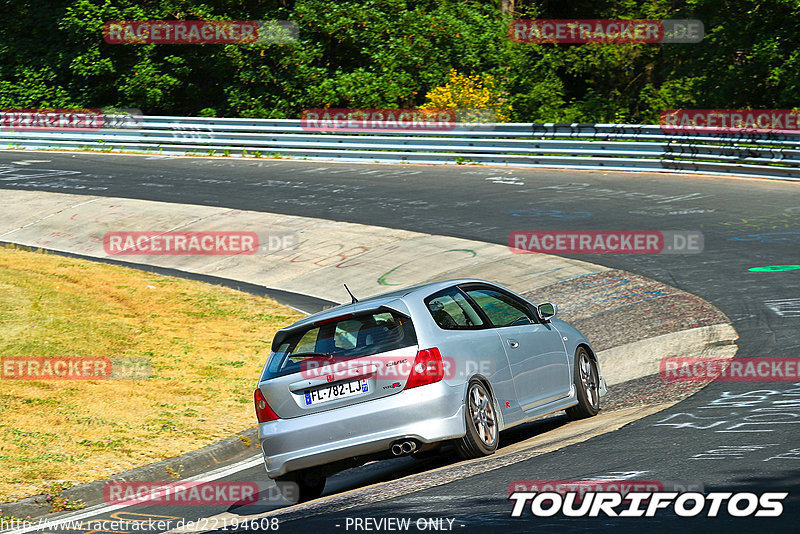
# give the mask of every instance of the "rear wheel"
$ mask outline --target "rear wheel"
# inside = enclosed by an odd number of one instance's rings
[[[466,412],[466,435],[455,442],[456,452],[463,458],[477,458],[494,453],[498,445],[499,435],[498,420],[493,400],[490,393],[484,384],[477,380],[473,380],[468,384],[467,396],[465,404]]]
[[[567,415],[572,419],[579,419],[591,417],[597,414],[600,410],[599,401],[599,375],[596,362],[591,357],[585,348],[579,347],[576,353],[574,371],[574,384],[576,389],[578,404],[566,410]]]
[[[278,488],[284,498],[293,503],[309,501],[320,497],[324,489],[326,481],[326,477],[318,471],[308,469],[292,472],[275,479]]]

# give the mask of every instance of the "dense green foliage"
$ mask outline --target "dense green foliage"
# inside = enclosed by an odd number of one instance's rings
[[[513,18],[694,18],[704,21],[707,37],[699,44],[588,44],[580,45],[513,43],[506,35],[510,16],[500,14],[500,0],[238,0],[2,0],[4,21],[0,28],[0,107],[130,107],[152,114],[270,117],[298,117],[302,109],[326,107],[411,107],[424,104],[427,91],[446,82],[451,68],[465,74],[492,74],[512,105],[512,121],[654,122],[664,108],[793,108],[800,105],[800,0],[606,0],[559,2],[518,0]],[[104,21],[134,19],[289,19],[300,25],[300,41],[291,45],[111,45],[103,41],[102,29]]]

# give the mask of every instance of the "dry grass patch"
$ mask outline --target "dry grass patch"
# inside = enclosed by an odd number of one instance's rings
[[[65,380],[30,381],[0,380],[0,503],[43,493],[47,484],[87,482],[190,451],[254,426],[252,392],[276,330],[301,318],[300,314],[273,301],[217,286],[76,259],[0,247],[0,357],[41,356],[131,357],[149,359],[152,375],[144,380],[71,381]]]

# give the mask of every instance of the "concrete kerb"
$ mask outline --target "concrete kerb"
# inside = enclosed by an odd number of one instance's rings
[[[258,452],[258,428],[254,427],[233,436],[208,445],[198,450],[188,452],[183,455],[143,466],[112,476],[107,479],[80,484],[64,490],[61,495],[73,501],[83,501],[87,507],[102,503],[105,485],[109,482],[118,481],[132,482],[179,480],[194,476],[219,466],[252,456]],[[16,502],[0,504],[4,514],[20,518],[30,517],[37,518],[49,515],[50,505],[45,500],[44,495],[22,499]]]

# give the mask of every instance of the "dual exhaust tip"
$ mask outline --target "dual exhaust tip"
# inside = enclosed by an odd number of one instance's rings
[[[391,451],[394,456],[400,456],[409,454],[413,452],[417,449],[417,443],[414,441],[409,440],[405,441],[400,441],[393,444],[391,448]]]

